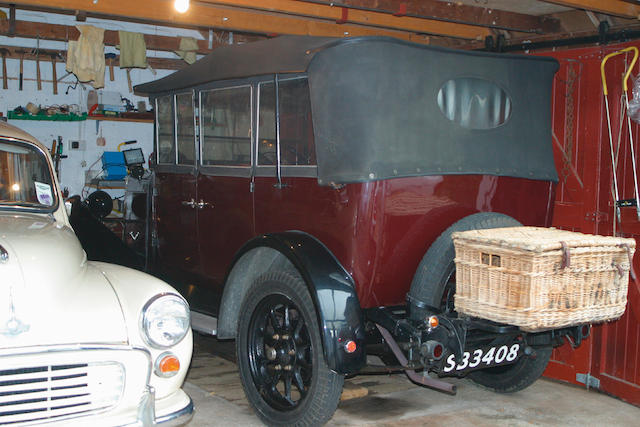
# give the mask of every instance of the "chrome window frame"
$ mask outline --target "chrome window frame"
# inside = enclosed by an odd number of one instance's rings
[[[251,177],[254,163],[255,151],[255,127],[254,106],[254,86],[251,81],[247,80],[237,80],[229,82],[218,82],[198,89],[199,121],[200,124],[199,129],[198,166],[200,173],[204,175],[215,176],[245,177],[247,178]],[[204,129],[202,116],[203,114],[202,99],[203,93],[219,90],[225,90],[249,87],[250,91],[249,95],[250,101],[249,109],[250,117],[250,135],[249,139],[250,151],[250,160],[248,165],[204,165],[202,152],[204,139]]]
[[[193,171],[198,163],[198,137],[196,127],[196,114],[200,114],[196,112],[195,95],[195,90],[191,90],[189,91],[173,93],[174,103],[174,141],[176,150],[176,161],[175,165],[178,167],[190,167]],[[177,101],[177,97],[181,95],[188,95],[191,94],[192,113],[192,121],[194,133],[194,137],[193,141],[194,147],[194,159],[192,164],[179,163],[178,136],[178,122]]]
[[[274,76],[270,75],[262,77],[255,82],[256,90],[256,105],[255,109],[256,125],[255,150],[256,154],[254,159],[255,171],[254,175],[257,177],[277,177],[277,165],[259,165],[258,160],[259,122],[260,104],[260,86],[264,84],[274,83]],[[281,177],[300,177],[317,178],[317,165],[288,165],[280,164]],[[299,79],[309,80],[306,74],[285,74],[278,77],[280,82]],[[315,134],[314,136],[314,150],[315,148]]]
[[[55,203],[49,207],[30,207],[10,205],[4,205],[0,203],[0,210],[36,213],[53,213],[58,210],[60,204],[59,191],[60,193],[59,187],[52,162],[49,159],[46,152],[39,146],[30,141],[17,138],[3,136],[0,137],[0,141],[6,141],[12,143],[25,144],[36,149],[43,157],[48,166],[50,174],[52,178],[52,196],[54,197]]]
[[[156,110],[155,132],[156,136],[155,148],[156,168],[159,173],[199,173],[206,176],[253,177],[277,177],[277,165],[259,165],[257,159],[258,142],[259,94],[259,86],[264,83],[270,83],[274,81],[274,74],[230,80],[216,81],[201,85],[192,88],[194,100],[194,122],[196,118],[196,110],[198,123],[194,137],[196,148],[196,161],[194,166],[177,164],[176,95],[186,93],[182,91],[158,94],[154,99]],[[202,96],[205,92],[243,87],[250,87],[250,105],[251,119],[250,156],[251,160],[249,165],[204,165],[202,153],[204,134],[202,123],[203,112],[202,103]],[[158,115],[157,100],[165,96],[173,96],[174,143],[176,147],[176,164],[157,163],[158,153],[157,147],[158,137]],[[297,177],[310,178],[317,178],[317,164],[315,165],[281,165],[281,176],[287,178]],[[307,73],[292,73],[279,75],[279,80],[284,81],[296,79],[308,79]]]
[[[175,118],[175,94],[168,93],[166,94],[159,95],[154,98],[155,114],[155,121],[154,125],[155,129],[155,140],[154,144],[155,158],[155,168],[160,172],[175,172],[178,166],[177,163],[176,129]],[[172,101],[172,106],[173,112],[172,116],[174,132],[173,136],[174,150],[175,150],[174,157],[174,163],[161,163],[159,160],[159,116],[158,99],[165,97],[171,97]]]

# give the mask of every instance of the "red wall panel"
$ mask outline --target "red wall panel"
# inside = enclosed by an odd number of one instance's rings
[[[616,222],[613,192],[613,172],[600,70],[601,61],[607,54],[638,43],[628,43],[615,45],[541,53],[559,59],[560,67],[553,86],[553,134],[556,165],[560,178],[557,191],[553,223],[556,227],[589,233],[640,238],[640,224],[634,207],[621,208],[622,222]],[[618,321],[594,327],[591,337],[578,350],[566,345],[556,350],[545,375],[577,384],[576,374],[588,374],[598,379],[600,390],[617,396],[636,405],[640,405],[640,292],[637,282],[631,281],[627,311]],[[620,199],[631,199],[635,197],[631,150],[622,95],[622,77],[627,66],[631,61],[632,55],[620,55],[608,60],[606,68],[614,150],[618,163],[616,170]],[[632,122],[633,147],[638,156],[638,124]],[[640,272],[640,254],[634,257],[634,269]],[[632,72],[638,74],[638,64]]]

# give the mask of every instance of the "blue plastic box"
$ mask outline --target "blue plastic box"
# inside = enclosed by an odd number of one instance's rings
[[[103,175],[102,179],[107,180],[120,180],[127,176],[127,169],[125,165],[124,156],[122,152],[111,152],[105,151],[102,156],[102,163]]]

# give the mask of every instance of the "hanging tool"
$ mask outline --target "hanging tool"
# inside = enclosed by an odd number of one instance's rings
[[[22,91],[23,89],[23,72],[24,54],[27,52],[24,50],[16,50],[16,53],[20,55],[19,72],[19,90]]]
[[[639,198],[637,172],[635,151],[630,118],[628,114],[629,105],[628,94],[628,80],[632,70],[638,58],[638,51],[637,47],[633,46],[609,54],[605,56],[601,63],[601,75],[604,95],[608,128],[608,132],[611,155],[613,182],[614,185],[616,216],[619,223],[621,219],[620,206],[630,206],[635,205],[636,209],[637,218],[640,222],[640,207],[638,202]],[[605,73],[605,66],[607,61],[611,58],[615,56],[627,53],[628,52],[633,52],[633,58],[630,64],[625,71],[622,81],[629,135],[629,140],[632,166],[634,183],[634,193],[635,199],[631,200],[620,200],[617,178],[617,164],[616,157],[614,153],[610,114],[608,99],[608,90]],[[620,114],[624,114],[621,110]]]
[[[8,49],[2,48],[0,49],[0,53],[2,56],[2,62],[3,82],[3,89],[8,89],[7,75],[6,58],[6,57],[9,53]]]
[[[53,93],[54,95],[58,94],[58,82],[57,78],[56,61],[58,55],[59,54],[55,52],[51,52],[50,54],[52,65],[52,73],[53,89]]]
[[[68,157],[67,155],[63,155],[63,146],[62,137],[59,135],[57,141],[53,140],[51,151],[54,163],[54,170],[59,180],[60,178],[60,161]]]
[[[100,128],[100,132],[99,136],[96,140],[96,145],[99,146],[104,146],[106,145],[106,141],[104,137],[102,135],[102,128]],[[99,123],[99,121],[95,121],[98,123]],[[99,129],[96,129],[96,133],[97,131]]]
[[[36,71],[37,89],[38,91],[42,90],[41,77],[40,69],[39,54],[40,53],[39,46],[39,36],[38,34],[37,41],[37,45],[34,53],[33,51],[32,54],[35,53],[36,59]]]
[[[126,71],[128,84],[128,88],[130,93],[133,93],[132,83],[130,73],[130,68],[127,68]]]
[[[116,54],[114,53],[105,53],[105,58],[109,67],[109,73],[110,81],[114,81],[114,75],[113,60],[116,56]]]
[[[122,146],[127,145],[129,145],[137,143],[137,140],[131,140],[123,142],[119,144],[118,143],[117,150],[120,152],[122,148]]]

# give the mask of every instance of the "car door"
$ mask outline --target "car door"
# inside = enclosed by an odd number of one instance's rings
[[[197,216],[195,203],[197,198],[196,176],[194,100],[192,91],[178,94],[159,97],[155,100],[157,116],[156,136],[155,201],[155,227],[157,243],[156,265],[165,274],[178,289],[188,286],[199,269]]]
[[[254,196],[255,224],[257,234],[270,233],[291,230],[302,230],[322,240],[338,256],[343,254],[342,245],[332,243],[339,242],[352,223],[352,213],[348,212],[338,192],[330,186],[319,186],[317,178],[316,156],[311,115],[310,97],[307,79],[303,76],[278,76],[278,108],[276,112],[275,82],[273,77],[262,81],[257,86],[258,92],[257,147]],[[276,117],[280,119],[276,130]]]
[[[253,217],[253,201],[251,177],[253,149],[252,145],[252,86],[244,82],[236,84],[232,83],[201,90],[199,96],[200,122],[200,171],[197,182],[198,192],[198,206],[199,242],[201,262],[201,271],[208,281],[208,291],[221,296],[223,283],[234,256],[241,246],[254,236]]]

